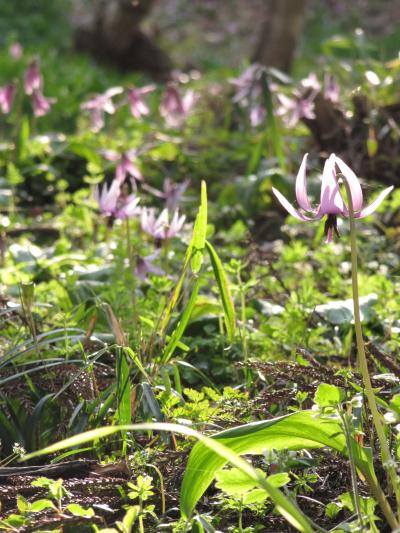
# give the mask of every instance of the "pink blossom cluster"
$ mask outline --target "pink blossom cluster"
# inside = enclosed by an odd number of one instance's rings
[[[28,66],[25,72],[23,85],[25,94],[30,97],[32,109],[34,116],[39,117],[43,116],[49,113],[51,109],[51,105],[56,101],[54,98],[45,97],[43,93],[43,87],[44,83],[40,68],[39,62],[36,58]],[[17,92],[17,84],[12,82],[4,86],[0,87],[0,109],[3,114],[7,114],[11,112]],[[14,49],[12,53],[10,48],[10,54],[11,52],[16,59],[18,56],[18,49]]]

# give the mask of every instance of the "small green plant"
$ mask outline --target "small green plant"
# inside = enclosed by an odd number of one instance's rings
[[[222,508],[234,510],[238,513],[238,527],[234,530],[238,533],[248,533],[256,530],[252,528],[243,528],[243,513],[245,509],[260,513],[265,509],[265,504],[268,499],[268,495],[263,489],[258,486],[257,482],[251,480],[236,468],[223,469],[216,473],[216,486],[225,494],[221,500]],[[261,469],[255,469],[260,477],[264,477],[271,485],[278,488],[286,485],[290,480],[290,476],[286,473],[280,473],[271,475],[267,477]]]

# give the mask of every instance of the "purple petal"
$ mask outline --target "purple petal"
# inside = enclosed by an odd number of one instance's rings
[[[357,218],[362,218],[366,217],[370,215],[379,207],[382,202],[386,197],[393,189],[395,187],[391,186],[382,191],[378,196],[371,204],[360,211],[359,213],[355,214],[356,219]]]
[[[312,208],[309,202],[307,193],[306,174],[306,167],[308,154],[306,153],[303,158],[296,180],[296,196],[299,206],[303,209],[307,211],[312,211]]]
[[[339,185],[336,178],[335,171],[335,162],[336,156],[332,153],[325,163],[322,176],[321,190],[320,205],[317,212],[317,217],[321,217],[326,214],[343,214],[345,208],[343,199],[340,193]]]
[[[340,158],[336,156],[336,163],[347,182],[349,186],[351,194],[353,204],[353,208],[355,212],[362,210],[363,200],[363,196],[361,187],[358,179],[356,175],[346,163]]]
[[[272,190],[274,194],[283,207],[287,210],[289,214],[302,221],[311,220],[313,220],[312,219],[304,215],[294,208],[292,204],[276,189],[272,187]]]

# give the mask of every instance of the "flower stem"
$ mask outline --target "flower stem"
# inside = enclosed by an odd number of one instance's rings
[[[383,465],[386,470],[394,492],[396,496],[397,508],[399,508],[400,496],[395,467],[395,465],[392,459],[381,416],[378,409],[370,378],[364,344],[360,315],[358,280],[357,249],[357,237],[353,205],[350,188],[346,181],[343,179],[346,189],[348,204],[350,227],[351,253],[353,302],[354,310],[354,319],[356,338],[358,361],[358,365],[362,376],[365,392],[368,402],[369,408],[371,412],[374,426],[378,437]],[[391,510],[385,497],[384,496],[386,510],[382,509],[391,527],[395,529],[399,527],[399,523]],[[381,506],[384,501],[380,501]],[[390,511],[390,515],[388,517],[388,511]]]

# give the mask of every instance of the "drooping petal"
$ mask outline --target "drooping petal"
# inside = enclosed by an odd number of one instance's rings
[[[364,208],[358,213],[354,214],[356,218],[363,218],[368,216],[372,214],[380,205],[389,193],[393,190],[394,186],[392,186],[383,190],[373,202],[368,206]]]
[[[326,214],[343,214],[345,206],[340,191],[338,182],[336,178],[335,169],[335,162],[336,156],[332,153],[325,163],[322,176],[321,190],[320,205],[317,212],[317,217],[321,217]]]
[[[329,243],[333,242],[333,228],[328,228],[327,232],[326,237],[325,243],[329,244]]]
[[[363,195],[359,180],[356,175],[348,165],[340,158],[336,156],[336,163],[347,182],[349,186],[352,200],[353,204],[353,208],[355,212],[362,210],[363,200]]]
[[[293,216],[299,220],[304,221],[308,220],[312,220],[312,219],[304,215],[293,207],[293,206],[277,189],[273,188],[272,187],[272,191],[276,197],[283,207],[287,210],[289,214]]]
[[[308,154],[306,153],[303,158],[300,168],[297,175],[296,182],[296,196],[297,202],[301,208],[307,211],[313,211],[309,201],[307,193],[306,172],[306,167]]]

